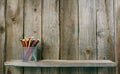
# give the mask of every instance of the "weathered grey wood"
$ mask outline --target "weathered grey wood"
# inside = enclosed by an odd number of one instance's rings
[[[97,45],[98,53],[97,51],[98,55],[98,57],[97,55],[98,59],[106,59],[106,54],[107,56],[106,51],[107,53],[106,48],[108,49],[106,43],[107,45],[107,39],[109,32],[108,34],[107,27],[109,26],[107,26],[106,11],[106,7],[105,9],[106,5],[105,7],[106,3],[105,5],[105,0],[96,0],[96,4],[97,18],[96,17],[97,21]],[[107,73],[108,74],[108,69],[100,68],[98,70],[98,74],[102,74]]]
[[[6,67],[7,66],[11,66],[26,67],[115,67],[117,64],[116,63],[109,60],[43,60],[36,62],[24,62],[20,60],[13,60],[5,62]]]
[[[59,0],[43,0],[42,5],[43,3],[42,10],[42,38],[43,44],[42,48],[43,46],[42,52],[43,50],[42,54],[42,58],[45,59],[50,59],[48,60],[53,59],[57,59],[55,60],[59,59]],[[57,74],[58,72],[57,68],[43,68],[42,70],[42,74]]]
[[[97,11],[97,40],[98,46],[97,44],[98,48],[98,59],[108,59],[114,61],[115,61],[115,55],[114,40],[114,26],[113,11],[113,0],[109,0],[105,2],[105,0],[98,0],[97,6],[98,4]]]
[[[79,59],[82,60],[93,60],[97,58],[96,49],[96,15],[95,15],[96,13],[95,0],[79,0]],[[97,69],[95,68],[90,69],[88,68],[82,68],[84,69],[80,69],[80,73],[83,74],[97,74]]]
[[[117,70],[118,74],[120,74],[120,1],[118,0],[114,0],[114,12],[115,20],[116,28],[115,26],[116,32],[116,44],[117,54],[116,52],[117,56],[116,62],[118,63],[118,68],[117,66],[118,70],[118,72]]]
[[[79,0],[79,48],[80,46],[79,51],[79,59],[82,60],[82,59],[84,60],[88,59],[86,60],[91,59],[96,59],[96,14],[95,16],[96,12],[95,5],[95,0],[86,0],[82,1],[84,0]]]
[[[113,9],[113,0],[97,0],[96,4],[97,10],[97,45],[98,53],[97,51],[98,55],[98,59],[100,60],[102,59],[106,59],[110,60],[115,61],[115,54],[114,39],[115,41],[114,36],[114,24]],[[107,70],[107,69],[103,71],[100,69],[98,70],[98,74],[107,74],[105,73],[110,74],[115,74],[115,70],[113,73],[113,70],[109,69],[111,70]]]
[[[7,0],[6,9],[6,45],[7,43],[6,48],[6,60],[8,61],[12,59],[21,59],[22,57],[21,58],[22,52],[20,39],[23,38],[23,0]],[[22,74],[23,70],[22,72],[22,68],[8,67],[6,67],[6,74],[10,74],[7,72],[10,72],[12,74],[17,74],[15,73],[19,74]]]
[[[41,0],[29,0],[25,0],[24,7],[25,5],[24,26],[24,32],[25,36],[34,36],[35,38],[39,38],[41,41],[41,37],[42,35],[43,49],[43,53],[42,58],[45,59],[58,59],[75,60],[79,59],[81,60],[92,59],[90,60],[97,59],[109,59],[115,61],[114,50],[115,52],[114,45],[114,23],[113,10],[114,10],[113,2],[114,0],[64,0],[42,0],[44,2],[41,4]],[[5,0],[3,1],[7,1],[6,8],[7,8],[6,23],[6,38],[7,36],[6,43],[7,41],[6,50],[6,60],[8,61],[12,59],[20,59],[19,55],[21,55],[20,51],[22,51],[20,47],[21,43],[16,41],[19,41],[20,38],[22,38],[23,30],[23,0]],[[3,0],[1,0],[0,3],[0,17],[3,17],[3,18],[0,19],[0,37],[1,41],[0,44],[0,48],[5,46],[4,45],[4,23],[1,26],[1,22],[4,22],[4,18],[4,13],[1,13],[4,9],[3,10],[1,5]],[[119,14],[120,2],[119,0],[115,0],[117,2],[114,2],[116,4],[115,9],[116,7],[115,13],[117,25],[117,39],[118,43],[117,47],[119,52],[120,43],[119,42],[119,26]],[[89,67],[87,68],[80,68],[79,74],[97,74],[97,72],[94,67],[89,69]],[[41,68],[25,68],[24,73],[27,74],[41,74]],[[12,72],[12,74],[22,74],[22,69],[18,67],[12,67],[8,66],[6,69],[7,73],[8,71]],[[78,74],[78,68],[73,68],[69,67],[71,68],[63,68],[61,73],[63,74],[67,73],[72,74]],[[109,69],[105,68],[98,69],[98,74],[115,74],[115,70],[113,68]],[[59,71],[56,70],[56,68],[43,68],[42,71],[43,74],[57,74]],[[78,24],[78,18],[79,20],[79,26],[75,24]],[[0,53],[4,51],[0,49]],[[59,19],[60,21],[60,28],[59,27]],[[97,35],[97,43],[96,40],[96,33]],[[79,42],[79,50],[78,47],[78,40]],[[39,58],[41,57],[40,54],[38,54]],[[60,1],[60,8],[59,6],[59,1]],[[42,22],[41,21],[41,15],[42,17]],[[79,33],[79,39],[78,36],[78,31]],[[60,48],[61,49],[59,53],[59,48]],[[42,9],[41,11],[41,6],[42,4]],[[60,20],[59,17],[59,13],[60,15]],[[60,30],[60,34],[59,35],[59,30]],[[96,5],[95,7],[95,3],[96,1]],[[3,26],[3,30],[2,32],[2,28]],[[60,43],[60,47],[59,47],[59,43]],[[0,54],[0,55],[4,55],[2,54],[4,53]],[[2,70],[0,67],[0,71]],[[3,61],[4,59],[0,60]],[[105,71],[108,70],[109,72]],[[41,22],[42,26],[41,28]],[[78,12],[79,9],[79,14]],[[96,32],[97,29],[97,34]],[[60,40],[61,42],[58,41]],[[2,47],[1,45],[2,42]],[[9,67],[9,71],[8,70]]]
[[[43,49],[42,58],[45,59],[59,59],[59,0],[45,0],[43,1],[42,16],[42,33],[43,45]]]
[[[61,45],[60,50],[60,59],[73,60],[78,60],[78,0],[60,0],[60,33],[61,31],[60,36],[61,41],[60,43],[60,47]],[[68,68],[70,69],[65,68],[61,68],[60,70],[61,72],[59,73],[64,74],[77,74],[78,72],[78,68]]]
[[[4,73],[3,69],[4,69],[3,65],[4,61],[4,55],[5,53],[4,51],[5,47],[4,49],[5,43],[5,16],[4,18],[5,12],[4,14],[5,6],[5,2],[6,1],[2,0],[0,2],[0,74],[3,74]]]
[[[78,0],[60,0],[60,26],[61,34],[60,32],[61,36],[60,34],[61,38],[61,50],[60,59],[75,60],[79,59],[78,58]]]
[[[24,23],[24,33],[25,35],[23,36],[29,37],[33,36],[35,38],[40,40],[40,44],[37,51],[38,52],[37,56],[39,60],[41,57],[41,47],[40,49],[41,45],[41,1],[43,0],[25,0],[25,4],[24,2],[25,6],[24,4],[25,8],[24,13],[25,11],[24,20],[25,18]],[[24,74],[41,74],[41,69],[39,68],[33,68],[35,69],[31,68],[24,68]]]

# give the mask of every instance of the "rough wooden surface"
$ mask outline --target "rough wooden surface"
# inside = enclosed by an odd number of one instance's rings
[[[97,17],[96,20],[97,18],[97,45],[98,53],[97,51],[98,55],[98,57],[97,55],[98,59],[107,59],[107,56],[106,51],[108,54],[107,50],[109,50],[107,45],[107,41],[109,33],[108,30],[108,26],[106,16],[106,7],[105,0],[96,0],[96,7],[97,15],[96,13]],[[98,74],[102,74],[107,73],[108,74],[108,69],[106,68],[99,68],[98,70]]]
[[[120,48],[119,22],[120,10],[120,1],[118,0],[0,0],[0,41],[1,39],[0,46],[0,72],[4,71],[3,70],[3,66],[1,64],[4,60],[8,61],[14,59],[20,59],[21,57],[21,44],[19,40],[20,39],[25,36],[30,37],[28,36],[33,36],[40,39],[41,43],[38,48],[38,58],[41,59],[56,60],[60,59],[65,60],[93,60],[97,59],[101,60],[106,59],[114,61],[117,61],[117,59],[115,60],[115,46],[116,44],[118,53],[120,52],[119,48]],[[13,67],[7,66],[5,70],[7,74],[24,74],[22,73],[29,74],[113,74],[118,73],[112,68],[99,68],[101,69],[92,68],[86,67],[88,68],[72,68],[74,67],[67,68],[63,68],[59,70],[56,68],[24,68],[24,73],[22,68],[17,67]],[[116,28],[117,30],[117,44],[115,41],[115,30]],[[42,43],[42,57],[40,53],[40,52],[41,45]],[[4,45],[5,47],[5,57],[7,57],[3,59],[4,52]],[[4,22],[5,21],[6,18],[6,27]],[[117,25],[115,29],[115,27],[115,24]],[[118,66],[119,66],[120,69],[120,63]],[[116,23],[114,23],[115,21],[116,19]],[[118,59],[120,58],[118,55]],[[120,70],[119,68],[119,72],[120,74]]]
[[[40,41],[40,45],[38,46],[37,53],[38,51],[37,55],[39,60],[41,57],[41,47],[40,49],[41,45],[41,4],[42,0],[25,0],[25,1],[24,5],[25,3],[24,7],[25,5],[24,14],[25,12],[24,19],[25,19],[24,22],[24,35],[25,33],[24,37],[29,37],[33,36],[35,39],[39,39]],[[24,74],[41,74],[41,69],[39,68],[33,68],[35,69],[31,68],[24,68]]]
[[[61,48],[60,46],[60,59],[73,60],[78,60],[78,0],[60,0],[60,33],[61,31],[60,36],[60,40],[61,38],[60,44]],[[68,68],[70,69],[65,68],[61,68],[60,70],[61,72],[59,73],[64,74],[77,74],[78,72],[78,68]]]
[[[114,58],[115,60],[114,55],[114,30],[113,15],[113,8],[110,9],[112,10],[108,11],[108,7],[111,7],[113,6],[112,3],[108,2],[106,4],[104,0],[99,0],[101,1],[98,0],[97,3],[98,1],[97,6],[98,4],[97,9],[97,40],[98,46],[97,44],[98,54],[98,58],[99,60],[104,59],[109,59],[113,61],[115,61]],[[110,52],[112,52],[111,56],[110,53]],[[108,44],[111,43],[111,45]],[[110,6],[105,6],[108,5]]]
[[[117,54],[118,64],[118,74],[120,74],[120,1],[118,0],[114,0],[114,4],[115,2],[114,6],[115,14],[114,13],[115,17],[116,29],[116,37],[117,35],[116,39],[117,43],[116,41],[117,51],[118,56]]]
[[[79,59],[83,60],[96,59],[96,17],[95,13],[96,15],[95,4],[95,0],[86,0],[82,1],[84,0],[79,0],[79,48],[80,46],[79,51]]]
[[[3,65],[4,61],[4,57],[5,51],[4,53],[5,49],[4,47],[5,41],[5,16],[4,18],[5,12],[4,13],[5,7],[5,2],[6,1],[2,0],[0,2],[0,74],[3,74],[4,72],[3,68],[4,69]]]
[[[23,0],[7,0],[6,5],[7,5],[6,8],[7,8],[6,11],[6,45],[7,43],[6,48],[6,61],[8,61],[12,59],[19,59],[23,58],[21,57],[22,55],[21,50],[22,52],[21,48],[21,44],[20,39],[23,38]],[[12,73],[10,74],[17,74],[15,73],[19,74],[22,74],[22,68],[8,67],[6,69],[6,74]]]
[[[47,59],[51,60],[52,59],[57,59],[55,60],[59,59],[59,0],[43,0],[42,5],[43,3],[42,8],[42,42],[43,42],[42,46],[43,44],[42,49],[43,47],[42,52],[43,50],[42,55],[42,59]],[[57,68],[43,68],[42,70],[42,74],[58,74],[58,72]]]
[[[78,60],[78,0],[60,0],[60,26],[61,34],[60,32],[61,36],[60,34],[61,38],[61,47],[59,48],[61,48],[60,52],[61,50],[60,54],[61,52],[60,57],[60,59],[74,60]]]
[[[42,33],[43,47],[42,59],[59,59],[59,0],[49,0],[51,1],[47,0],[45,0],[43,1],[42,12]]]
[[[26,67],[106,67],[104,68],[109,67],[115,67],[116,65],[116,63],[109,60],[43,60],[36,62],[24,62],[20,60],[14,60],[6,62],[5,61],[5,65],[10,66]]]
[[[97,59],[96,56],[97,58],[96,50],[97,52],[96,47],[96,15],[95,15],[96,13],[95,0],[79,0],[79,59],[82,60],[93,60]],[[95,68],[90,69],[88,68],[82,68],[84,69],[80,69],[79,72],[83,74],[91,74],[89,73],[93,74],[97,74],[97,69]]]
[[[98,54],[98,58],[99,60],[104,59],[102,60],[107,59],[109,59],[113,61],[115,61],[115,54],[114,39],[114,25],[115,27],[114,23],[113,10],[113,0],[105,0],[107,1],[103,0],[97,0],[96,4],[97,10],[97,46],[98,52],[97,52]],[[115,74],[115,70],[113,73],[112,71],[114,70],[109,69],[111,70],[105,69],[107,70],[103,69],[103,72],[100,68],[98,71],[98,74],[103,74],[107,73],[108,74],[113,74],[111,73]]]

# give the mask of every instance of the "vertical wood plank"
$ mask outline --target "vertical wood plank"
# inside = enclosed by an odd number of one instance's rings
[[[25,1],[24,5],[25,3],[24,7],[25,5],[24,9],[25,7],[24,11],[25,15],[24,13],[24,20],[25,18],[24,23],[24,33],[25,35],[23,36],[29,37],[34,36],[32,37],[40,39],[40,44],[37,51],[38,54],[37,55],[39,61],[41,57],[41,47],[40,49],[41,45],[41,4],[42,0],[25,0],[24,3]],[[24,74],[41,74],[41,68],[24,68]]]
[[[5,2],[6,1],[2,0],[0,2],[0,19],[1,17],[0,22],[0,74],[1,74],[5,73],[3,72],[4,66],[3,68],[4,59],[4,55],[5,53],[4,51],[5,47],[4,49],[5,44],[4,46],[5,42],[5,15],[4,17],[5,13],[4,11],[5,9]]]
[[[6,41],[7,39],[6,44],[7,44],[6,47],[6,61],[8,61],[13,59],[16,60],[14,59],[19,59],[23,58],[20,56],[22,56],[22,52],[20,39],[23,38],[23,0],[7,0],[6,13],[6,38],[7,36]],[[10,73],[12,74],[17,74],[15,73],[20,74],[21,74],[23,73],[22,68],[10,67],[6,67],[6,74]]]
[[[97,53],[96,46],[96,13],[95,0],[79,0],[79,59],[82,60],[90,60],[97,59],[96,56],[97,58],[96,51]],[[80,74],[97,74],[97,69],[95,68],[80,68]]]
[[[43,1],[42,14],[42,33],[43,47],[43,51],[42,58],[45,59],[57,59],[55,60],[59,59],[59,0],[45,0]]]
[[[79,51],[79,57],[80,61],[81,59],[85,60],[88,59],[86,60],[91,59],[96,59],[96,14],[95,16],[96,12],[95,5],[95,0],[86,0],[82,1],[84,0],[79,0],[79,48],[80,46]],[[86,56],[89,55],[89,57]]]
[[[120,74],[120,1],[118,0],[114,0],[114,5],[115,11],[115,15],[116,29],[116,37],[117,35],[116,39],[117,37],[116,42],[117,46],[116,44],[117,48],[116,46],[117,52],[118,56],[117,54],[118,64],[118,74]]]
[[[59,0],[43,0],[42,5],[43,3],[42,8],[42,35],[43,47],[42,52],[43,50],[42,54],[42,58],[45,59],[50,59],[48,60],[57,59],[55,60],[59,59]],[[42,74],[56,74],[58,73],[58,69],[56,68],[43,68],[42,70]]]
[[[60,22],[61,34],[60,32],[61,36],[61,48],[60,52],[61,50],[60,54],[61,52],[60,56],[60,59],[64,59],[65,61],[65,59],[70,60],[78,60],[78,0],[60,0]]]
[[[114,42],[115,38],[114,33],[114,25],[115,27],[114,23],[113,8],[113,0],[98,0],[96,1],[97,15],[97,44],[98,54],[98,58],[99,60],[103,59],[102,60],[106,59],[110,60],[115,61],[115,49],[114,44],[115,46]],[[104,69],[100,69],[98,70],[98,74],[107,74],[105,73],[110,74],[114,74],[116,73],[114,69],[113,71],[112,68],[110,69],[106,69],[106,70]]]
[[[61,46],[60,49],[61,47],[60,54],[60,59],[65,60],[78,60],[78,41],[79,43],[78,38],[78,0],[60,0],[60,33],[61,31],[60,36],[61,41],[60,44],[61,42]],[[78,72],[78,68],[61,68],[60,70],[61,72],[59,73],[64,74],[77,74]]]
[[[115,56],[114,41],[114,25],[113,10],[113,0],[109,0],[105,2],[105,0],[100,0],[100,1],[98,0],[97,15],[97,40],[98,46],[97,44],[98,48],[98,59],[108,59],[114,61],[115,61]]]

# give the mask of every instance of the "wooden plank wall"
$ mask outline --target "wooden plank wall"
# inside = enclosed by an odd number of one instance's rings
[[[112,68],[61,68],[24,68],[8,67],[4,67],[3,64],[4,61],[8,61],[14,59],[21,59],[22,57],[22,48],[21,44],[19,40],[26,36],[28,37],[33,36],[36,38],[40,39],[40,44],[38,47],[38,59],[61,60],[91,60],[108,59],[113,61],[117,60],[115,56],[115,50],[116,48],[119,54],[120,51],[120,36],[119,34],[120,28],[119,24],[120,18],[119,19],[120,13],[120,1],[118,0],[0,0],[0,54],[0,74],[33,74],[114,74],[118,72],[114,69]],[[118,69],[120,74],[120,63]],[[120,58],[118,54],[118,60],[120,60]]]
[[[6,3],[6,46],[5,44],[6,50],[6,59],[5,57],[6,61],[8,61],[14,59],[20,59],[22,58],[22,54],[21,45],[22,47],[20,40],[22,37],[23,39],[23,0],[14,0],[10,1],[12,0],[7,0]],[[6,67],[6,72],[7,74],[12,73],[10,74],[14,74],[18,73],[16,74],[21,74],[23,73],[23,69],[21,68],[10,67]]]
[[[34,36],[34,37],[39,39],[41,43],[41,8],[42,4],[41,6],[41,0],[25,0],[24,3],[24,38],[25,36],[28,37]],[[24,68],[24,74],[41,74],[41,69],[39,68]],[[41,45],[39,45],[38,50],[38,52],[40,52],[40,49]],[[39,53],[37,55],[40,60],[39,56],[41,56],[41,54]]]
[[[120,1],[118,0],[114,0],[114,9],[115,13],[114,17],[115,17],[116,31],[116,46],[118,47],[116,47],[118,55],[117,54],[118,58],[117,56],[118,62],[118,74],[120,74]]]
[[[60,40],[61,38],[60,45],[60,60],[78,60],[78,49],[79,51],[78,46],[78,0],[60,0]],[[60,74],[76,74],[78,73],[78,69],[76,68],[61,68],[60,70]]]
[[[42,55],[42,59],[45,59],[54,60],[52,59],[56,60],[54,59],[58,60],[59,58],[59,0],[43,0],[42,3],[42,42],[43,40],[42,49],[43,47],[42,51],[43,49]],[[43,68],[42,70],[42,74],[58,74],[58,69],[56,68]]]
[[[98,59],[102,60],[101,59],[103,60],[106,59],[111,59],[109,60],[115,61],[115,53],[114,40],[115,36],[114,35],[114,29],[115,25],[114,23],[113,8],[113,0],[97,0],[96,4],[97,10],[97,16],[96,14],[97,20],[97,42],[98,56],[97,55]],[[115,74],[115,71],[110,69],[105,68],[102,68],[98,69],[98,74],[105,74],[103,73],[111,74]]]
[[[4,51],[5,39],[5,15],[4,17],[5,13],[5,1],[4,0],[0,0],[0,19],[1,17],[0,22],[0,74],[3,74],[4,72],[3,68],[4,69],[3,65],[4,61],[4,53],[5,55]]]
[[[96,10],[95,1],[97,0],[79,0],[79,60],[96,60],[97,55],[96,51],[97,53],[96,44]],[[79,70],[80,73],[85,74],[97,74],[97,69],[95,68],[89,69],[91,68],[83,68]]]

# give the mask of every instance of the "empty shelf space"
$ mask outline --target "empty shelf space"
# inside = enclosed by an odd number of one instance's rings
[[[24,62],[20,60],[11,60],[13,61],[8,61],[4,63],[6,66],[10,66],[25,67],[114,67],[118,65],[116,63],[109,60],[42,60],[35,62]]]

